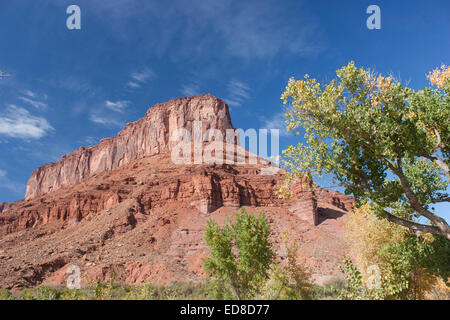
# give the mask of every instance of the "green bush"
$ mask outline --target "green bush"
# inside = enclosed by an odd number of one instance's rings
[[[212,289],[211,294],[218,299],[250,299],[258,294],[269,278],[270,267],[274,261],[275,254],[269,241],[269,237],[271,230],[263,212],[258,218],[242,209],[240,213],[236,213],[235,222],[229,221],[225,226],[221,227],[213,221],[209,219],[205,232],[205,238],[207,245],[211,247],[210,257],[204,263],[205,268],[211,278],[208,283]]]

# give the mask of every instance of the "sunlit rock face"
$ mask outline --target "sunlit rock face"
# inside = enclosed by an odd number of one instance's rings
[[[192,132],[194,120],[201,121],[203,131],[210,129],[219,129],[225,137],[227,129],[233,129],[228,108],[224,101],[210,95],[200,95],[195,97],[177,98],[165,103],[155,105],[149,109],[143,118],[135,122],[129,123],[116,137],[103,139],[97,146],[83,147],[72,153],[64,156],[57,162],[48,164],[38,168],[31,176],[27,185],[25,199],[30,199],[64,187],[75,185],[99,173],[117,168],[140,158],[169,152],[176,142],[172,142],[170,138],[175,130],[182,128]]]
[[[209,95],[201,95],[196,97],[175,99],[152,107],[141,120],[128,124],[116,137],[103,140],[98,145],[80,149],[57,162],[43,166],[35,171],[29,181],[25,200],[12,203],[0,203],[0,288],[19,289],[43,284],[60,285],[65,283],[68,269],[74,264],[81,268],[85,285],[99,279],[108,280],[113,271],[118,280],[129,284],[146,283],[169,283],[175,281],[200,281],[204,278],[203,262],[210,252],[204,240],[204,229],[210,218],[220,224],[234,218],[236,211],[242,207],[256,215],[264,212],[272,229],[270,238],[279,257],[286,255],[285,234],[299,243],[298,257],[314,270],[314,281],[321,282],[340,274],[336,266],[350,253],[344,236],[346,213],[353,208],[353,197],[325,189],[300,179],[288,185],[291,197],[281,199],[276,191],[279,184],[285,180],[287,173],[237,145],[235,139],[223,149],[219,148],[205,160],[205,153],[200,162],[174,163],[173,154],[180,141],[171,139],[174,130],[183,128],[192,136],[199,123],[202,129],[201,136],[209,136],[208,129],[218,129],[224,138],[232,127],[228,108],[224,101]],[[191,159],[195,159],[195,142],[190,141],[188,152]],[[205,147],[224,145],[215,139]],[[231,162],[218,160],[231,158]],[[255,156],[257,161],[249,161]]]

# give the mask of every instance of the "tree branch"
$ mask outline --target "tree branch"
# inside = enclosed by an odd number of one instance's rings
[[[395,216],[384,210],[383,211],[386,215],[386,219],[389,221],[405,227],[413,231],[419,231],[433,234],[446,237],[445,233],[442,232],[438,227],[434,226],[426,225],[417,223]]]
[[[441,234],[450,240],[450,228],[445,220],[429,211],[422,206],[421,206],[417,197],[414,192],[410,189],[409,182],[403,172],[401,164],[401,159],[398,159],[397,164],[398,168],[397,168],[389,162],[387,162],[388,166],[394,174],[396,174],[399,178],[404,192],[410,203],[410,205],[414,210],[434,223],[441,232]]]
[[[437,199],[430,197],[430,199],[431,203],[435,203],[450,202],[450,197],[445,198],[441,199]]]

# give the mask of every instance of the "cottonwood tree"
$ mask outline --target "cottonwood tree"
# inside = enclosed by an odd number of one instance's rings
[[[433,208],[433,204],[450,201],[447,191],[449,183],[450,127],[450,67],[443,66],[428,74],[432,86],[416,91],[389,77],[385,77],[355,66],[352,62],[337,71],[337,79],[323,85],[306,75],[302,81],[291,78],[281,98],[292,106],[286,113],[288,130],[298,131],[301,126],[305,132],[305,143],[300,143],[296,146],[290,146],[283,152],[287,169],[297,176],[333,174],[336,183],[345,187],[346,194],[353,194],[360,204],[370,202],[376,213],[392,222],[413,230],[443,236],[450,240],[450,229],[448,224]],[[424,216],[430,223],[422,222]]]
[[[229,221],[225,226],[221,227],[212,220],[209,220],[205,229],[205,241],[211,248],[210,257],[204,263],[204,267],[212,278],[213,290],[214,296],[219,299],[248,299],[254,297],[260,290],[268,279],[271,264],[274,262],[275,254],[269,241],[271,230],[263,212],[258,218],[242,209],[235,217],[235,222]]]

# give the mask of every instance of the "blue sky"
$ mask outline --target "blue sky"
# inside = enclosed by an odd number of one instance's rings
[[[58,160],[61,156],[80,147],[98,143],[101,138],[113,136],[128,122],[140,119],[151,105],[181,96],[209,93],[228,101],[234,126],[240,128],[279,128],[283,122],[280,96],[290,77],[301,78],[306,72],[320,81],[327,81],[335,76],[335,70],[353,60],[359,66],[370,67],[381,73],[393,73],[417,89],[427,85],[426,74],[440,64],[450,64],[450,1],[344,1],[265,1],[213,1],[63,0],[0,0],[0,69],[13,76],[0,82],[0,201],[22,200],[28,176],[40,165]],[[81,7],[82,30],[66,29],[66,9],[71,3]],[[381,30],[369,30],[366,26],[366,7],[376,3],[381,9]],[[298,138],[283,134],[280,146],[296,142]]]

